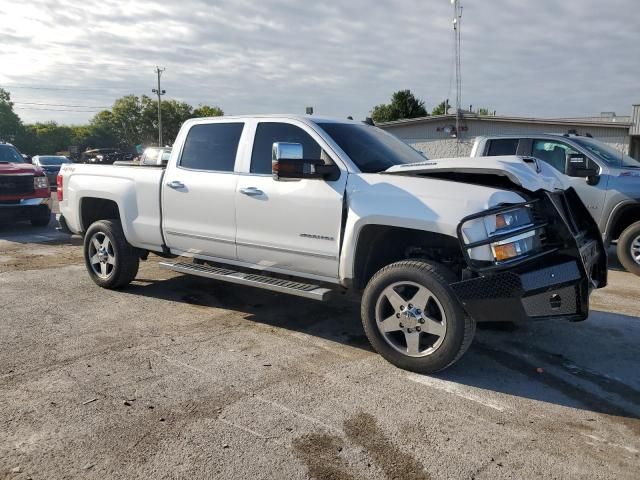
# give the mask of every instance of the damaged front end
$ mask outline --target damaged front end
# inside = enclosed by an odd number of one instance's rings
[[[561,319],[580,321],[587,318],[589,311],[589,296],[592,289],[607,286],[607,258],[602,238],[595,222],[573,189],[568,190],[550,192],[543,190],[528,194],[526,202],[501,206],[463,218],[458,227],[458,237],[467,264],[464,279],[451,285],[468,314],[478,322],[505,321],[520,323],[533,319]]]

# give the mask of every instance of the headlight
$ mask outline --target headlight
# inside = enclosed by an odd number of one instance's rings
[[[537,252],[540,248],[539,235],[544,231],[542,226],[535,227],[530,207],[521,205],[514,208],[501,210],[494,214],[484,215],[480,214],[469,217],[461,226],[462,238],[470,260],[482,262],[486,265],[490,263],[497,264],[524,257]]]
[[[531,231],[526,233],[497,242],[490,244],[496,263],[505,261],[528,254],[535,249],[536,245],[535,231]]]
[[[49,187],[49,185],[48,180],[46,176],[35,176],[34,179],[34,189],[44,189]]]
[[[485,217],[485,226],[488,235],[493,235],[526,226],[532,224],[532,220],[529,208],[525,207],[520,207],[515,209],[492,215]]]

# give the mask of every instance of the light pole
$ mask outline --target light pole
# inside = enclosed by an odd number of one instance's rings
[[[152,92],[157,94],[158,100],[158,146],[161,147],[163,146],[162,135],[162,126],[161,103],[161,96],[167,92],[161,89],[161,74],[166,69],[156,66],[157,80],[157,89],[152,89]]]

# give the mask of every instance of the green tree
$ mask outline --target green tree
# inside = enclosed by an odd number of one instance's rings
[[[223,110],[216,106],[200,105],[193,110],[191,118],[212,117],[223,116],[224,114]]]
[[[20,143],[24,141],[26,136],[25,135],[24,127],[20,118],[13,110],[13,104],[11,101],[10,93],[0,87],[0,141],[14,142],[20,150],[22,146]]]
[[[82,151],[88,147],[99,148],[122,146],[123,144],[118,134],[118,132],[114,127],[113,113],[107,109],[96,114],[92,119],[86,130],[82,131],[79,130],[75,145],[79,146]]]
[[[490,110],[487,108],[482,107],[477,109],[477,114],[481,116],[487,116],[491,115]]]
[[[127,95],[116,100],[111,110],[110,122],[110,126],[116,134],[121,146],[131,146],[141,142],[143,138],[143,133],[145,129],[143,111],[145,100],[150,100],[149,97],[144,96],[140,98],[134,95]]]
[[[61,126],[54,122],[46,122],[27,125],[26,129],[31,140],[29,150],[29,154],[54,154],[59,151],[64,151],[71,145],[72,131],[70,127],[66,126]]]
[[[433,115],[443,115],[447,113],[447,103],[446,101],[442,101],[435,107],[433,109],[431,113]]]
[[[192,117],[192,106],[186,103],[171,99],[162,101],[161,105],[162,117],[162,129],[163,143],[168,144],[173,144],[181,126],[184,121]],[[147,144],[152,143],[156,143],[158,134],[157,103],[148,97],[143,97],[143,136],[142,141]]]
[[[417,99],[409,89],[398,91],[392,94],[391,103],[379,105],[374,107],[372,113],[372,119],[376,122],[384,122],[402,119],[421,117],[429,115],[424,106],[424,101]]]

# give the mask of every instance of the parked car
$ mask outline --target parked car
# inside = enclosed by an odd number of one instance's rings
[[[60,224],[84,237],[84,257],[89,276],[99,286],[111,289],[123,288],[135,278],[139,264],[151,251],[168,259],[159,265],[174,271],[321,300],[330,300],[332,292],[350,291],[360,297],[363,326],[370,343],[385,359],[402,368],[425,373],[440,371],[458,360],[470,344],[478,321],[526,322],[531,319],[584,320],[588,314],[590,290],[607,285],[606,253],[595,222],[572,189],[563,189],[559,174],[550,167],[516,155],[479,162],[471,158],[431,161],[383,130],[359,122],[302,116],[246,116],[215,119],[190,119],[182,125],[167,167],[66,165],[60,170]]]
[[[605,144],[590,137],[565,134],[534,134],[530,135],[496,136],[477,137],[470,156],[521,155],[532,156],[550,165],[559,172],[566,175],[567,184],[573,187],[596,221],[601,232],[606,245],[617,241],[617,256],[626,270],[640,276],[640,162]]]
[[[38,155],[33,157],[32,158],[32,164],[42,168],[48,178],[51,189],[55,191],[58,172],[63,164],[72,163],[70,159],[64,156],[56,155]]]
[[[80,156],[80,163],[103,164],[112,164],[117,161],[131,161],[134,155],[125,153],[118,149],[112,148],[100,148],[98,149],[93,149],[83,152]]]
[[[13,145],[6,143],[0,143],[0,221],[9,221],[30,220],[34,226],[45,226],[49,223],[51,215],[50,202],[50,190],[48,181],[44,171],[38,166],[26,163],[22,155]]]
[[[150,147],[145,149],[140,159],[140,165],[152,165],[159,166],[166,165],[170,157],[171,151],[170,147]]]

